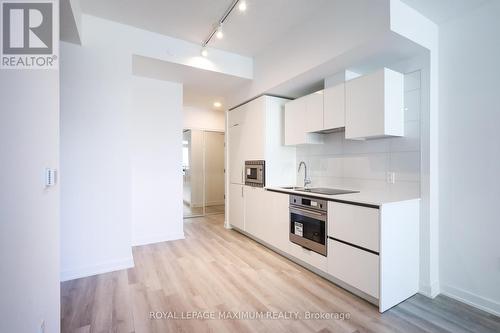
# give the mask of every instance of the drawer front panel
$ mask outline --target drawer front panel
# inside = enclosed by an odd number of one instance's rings
[[[328,236],[377,252],[379,252],[379,240],[380,236],[379,219],[379,209],[334,202],[329,202],[328,211]]]
[[[379,256],[363,250],[329,239],[328,242],[328,273],[342,281],[360,290],[365,293],[378,299],[379,297]]]

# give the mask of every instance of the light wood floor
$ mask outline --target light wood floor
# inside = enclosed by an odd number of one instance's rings
[[[223,228],[223,214],[186,220],[185,227],[186,239],[133,248],[135,268],[66,282],[61,284],[62,304],[62,332],[302,332],[500,332],[500,319],[443,296],[433,300],[417,295],[383,314],[379,314],[374,306],[321,278],[238,233]],[[350,320],[266,320],[198,320],[150,319],[150,311],[176,312],[211,311],[217,315],[225,311],[298,311],[302,317],[307,312],[349,312]]]

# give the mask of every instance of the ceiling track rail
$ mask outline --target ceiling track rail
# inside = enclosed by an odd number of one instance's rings
[[[234,9],[240,0],[234,0],[225,12],[221,18],[218,22],[217,26],[214,27],[208,36],[202,44],[203,48],[207,46],[207,45],[211,40],[221,25],[225,24],[224,23],[227,19],[230,14]]]

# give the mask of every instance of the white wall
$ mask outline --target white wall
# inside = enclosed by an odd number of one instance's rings
[[[500,147],[498,135],[500,120],[499,80],[500,74],[500,45],[497,40],[500,29],[500,1],[490,1],[478,9],[446,23],[440,27],[440,149],[440,254],[440,272],[441,286],[444,293],[471,303],[500,315],[500,247],[497,242],[500,231],[498,205],[500,198]]]
[[[59,72],[55,70],[12,70],[0,70],[0,250],[1,273],[0,294],[0,332],[39,332],[41,321],[45,320],[45,332],[50,333],[60,332],[59,243],[59,185],[46,189],[44,179],[45,168],[59,168]]]
[[[345,131],[325,135],[325,143],[317,145],[297,146],[297,166],[303,159],[308,165],[313,186],[343,186],[357,189],[397,191],[409,195],[420,196],[420,139],[421,91],[420,79],[421,71],[417,70],[405,75],[405,136],[400,138],[387,138],[362,141],[345,139]],[[396,183],[389,185],[386,181],[387,172],[396,172]],[[297,177],[297,184],[303,186],[303,170]]]
[[[183,238],[182,217],[182,114],[182,84],[174,83],[145,78],[132,77],[131,142],[132,186],[132,245],[138,245]]]
[[[183,107],[184,120],[184,124],[183,122],[184,129],[197,129],[217,131],[225,131],[225,115],[223,111],[210,110],[187,106]]]
[[[103,46],[79,46],[67,43],[61,43],[61,278],[65,280],[133,266],[131,247],[131,173],[129,139],[130,88],[130,60],[116,49]]]
[[[133,266],[131,245],[182,237],[182,187],[181,158],[182,136],[182,91],[180,85],[132,76],[132,56],[138,50],[148,54],[146,42],[160,37],[145,31],[84,15],[82,15],[83,47],[62,42],[61,55],[61,172],[62,207],[61,212],[61,276],[63,280],[91,275]]]

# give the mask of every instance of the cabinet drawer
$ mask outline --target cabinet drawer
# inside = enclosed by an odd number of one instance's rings
[[[379,253],[379,240],[380,236],[379,219],[379,209],[359,206],[334,202],[329,202],[328,211],[328,236],[368,249]]]
[[[295,243],[289,242],[289,254],[322,271],[327,272],[327,257],[326,257],[315,252],[303,248]]]
[[[328,242],[328,273],[338,279],[360,290],[365,293],[378,299],[379,297],[379,256],[363,250],[329,239]]]

